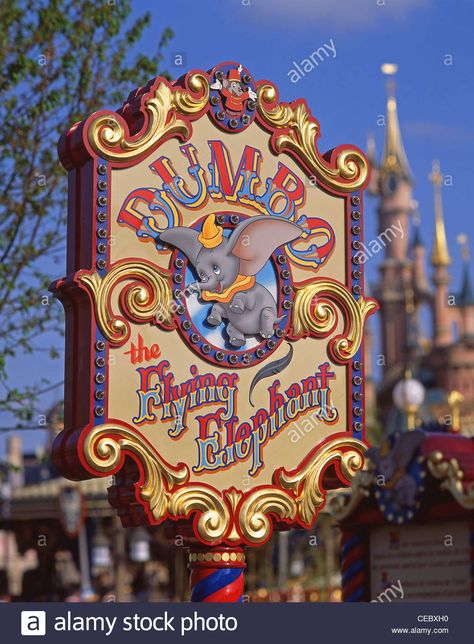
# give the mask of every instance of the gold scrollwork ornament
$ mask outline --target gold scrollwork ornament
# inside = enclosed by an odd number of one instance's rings
[[[339,461],[342,474],[347,481],[351,481],[354,476],[364,465],[364,454],[367,446],[359,440],[352,438],[340,438],[330,441],[314,454],[304,467],[294,474],[282,470],[279,474],[279,483],[285,489],[294,493],[299,515],[305,525],[309,525],[318,509],[324,504],[326,493],[321,484],[322,474],[331,462]]]
[[[296,286],[296,292],[293,309],[292,325],[294,336],[298,337],[306,333],[312,333],[320,337],[326,337],[334,331],[337,325],[338,318],[336,306],[342,311],[345,324],[344,330],[332,340],[331,346],[335,359],[340,362],[345,362],[353,358],[359,349],[363,338],[363,332],[366,318],[377,309],[377,303],[372,299],[360,298],[356,300],[344,285],[329,279],[318,279],[303,286]]]
[[[285,131],[275,136],[275,146],[278,153],[285,152],[293,152],[305,162],[312,174],[319,178],[324,184],[341,192],[351,192],[360,188],[364,185],[368,177],[368,163],[363,154],[357,150],[351,148],[343,149],[337,154],[335,167],[330,167],[322,160],[316,147],[316,140],[319,134],[318,124],[313,119],[305,103],[300,103],[294,108],[286,104],[276,104],[277,95],[276,90],[271,84],[264,84],[259,87],[257,108],[263,121],[272,128]]]
[[[176,468],[169,467],[146,441],[142,440],[133,429],[110,423],[92,427],[86,435],[83,445],[83,452],[89,466],[95,471],[103,474],[107,474],[115,470],[120,464],[126,453],[136,457],[144,468],[145,479],[140,488],[140,497],[148,503],[154,517],[158,522],[166,513],[169,502],[169,489],[177,485],[181,485],[189,479],[189,471],[186,465]]]
[[[349,481],[363,465],[365,446],[361,441],[351,438],[334,439],[320,448],[299,473],[291,474],[283,470],[279,472],[278,481],[283,489],[279,489],[273,486],[261,487],[245,495],[242,491],[232,488],[221,493],[209,486],[190,482],[189,468],[182,464],[175,467],[167,464],[150,444],[132,429],[115,423],[106,423],[92,428],[87,432],[82,448],[87,462],[93,471],[105,475],[117,469],[126,455],[134,457],[141,463],[144,473],[144,479],[137,491],[142,500],[147,503],[155,520],[159,522],[167,516],[177,519],[188,518],[193,513],[197,513],[197,532],[200,539],[206,544],[214,544],[225,540],[232,543],[241,542],[243,537],[247,542],[255,544],[267,541],[273,530],[272,517],[280,521],[291,523],[298,518],[308,526],[325,501],[325,492],[322,486],[322,473],[331,462],[338,460],[344,477]]]
[[[273,527],[269,515],[270,513],[282,520],[291,520],[295,518],[296,512],[296,505],[294,499],[284,491],[273,488],[259,489],[247,496],[241,508],[238,518],[239,527],[242,534],[250,543],[258,543],[266,541],[271,534]]]
[[[441,481],[440,485],[441,489],[448,491],[461,506],[470,510],[474,510],[474,484],[472,483],[468,486],[463,485],[464,474],[456,458],[447,458],[439,451],[434,451],[429,457],[427,462],[428,468],[432,476]]]
[[[196,511],[200,513],[197,522],[197,529],[198,535],[203,541],[212,542],[217,542],[223,539],[230,525],[231,519],[228,507],[222,497],[211,488],[197,484],[193,485],[192,484],[175,491],[170,495],[168,508],[171,516],[180,517],[188,517],[191,512]]]
[[[120,345],[127,341],[130,334],[130,324],[120,316],[112,311],[111,293],[120,282],[129,281],[133,282],[126,288],[122,303],[125,313],[138,322],[145,322],[154,319],[166,327],[172,328],[172,306],[173,298],[167,272],[159,267],[138,260],[114,265],[108,273],[102,278],[96,273],[83,273],[78,276],[78,280],[89,292],[93,300],[97,324],[105,338],[113,345]]]
[[[98,116],[90,123],[87,134],[89,143],[91,147],[97,155],[112,162],[123,163],[132,161],[154,147],[167,136],[179,136],[186,140],[190,137],[190,126],[185,120],[181,119],[179,115],[189,116],[197,113],[203,109],[209,100],[209,82],[207,76],[202,73],[195,73],[188,78],[188,86],[191,91],[180,87],[172,88],[167,84],[163,82],[159,84],[153,96],[147,99],[144,106],[147,117],[147,125],[145,130],[139,137],[131,136],[127,125],[123,118],[117,116],[112,112]]]

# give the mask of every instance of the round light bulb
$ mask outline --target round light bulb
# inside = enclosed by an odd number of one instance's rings
[[[412,407],[410,406],[419,407],[424,402],[425,396],[425,389],[421,382],[412,378],[408,378],[397,383],[393,391],[393,400],[396,406],[402,411],[406,411],[407,407]]]

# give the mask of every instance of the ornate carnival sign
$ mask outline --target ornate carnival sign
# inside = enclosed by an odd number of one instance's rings
[[[356,261],[362,233],[362,190],[368,178],[367,161],[355,147],[343,146],[321,156],[316,147],[320,127],[303,100],[280,104],[276,88],[267,81],[255,82],[247,69],[235,63],[223,63],[209,72],[193,71],[172,84],[161,77],[132,93],[118,112],[101,111],[72,127],[60,142],[60,159],[69,172],[68,276],[51,287],[65,305],[67,324],[66,379],[66,426],[55,444],[55,463],[66,476],[77,479],[115,475],[109,497],[125,525],[152,525],[172,520],[178,532],[191,524],[198,542],[214,548],[264,543],[275,526],[310,526],[324,504],[326,489],[347,485],[363,464],[364,374],[362,341],[365,320],[377,305],[363,294],[363,265]]]

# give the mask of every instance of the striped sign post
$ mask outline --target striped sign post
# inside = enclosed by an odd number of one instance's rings
[[[244,577],[243,573],[246,566],[243,548],[228,548],[222,547],[211,549],[192,547],[189,552],[189,563],[191,587],[191,602],[243,602],[243,595]]]

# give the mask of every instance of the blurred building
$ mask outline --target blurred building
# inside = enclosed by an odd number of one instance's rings
[[[39,451],[35,454],[23,454],[22,441],[17,434],[9,437],[6,461],[9,465],[0,484],[0,600],[43,601],[184,601],[189,599],[189,588],[186,550],[182,541],[171,536],[164,526],[124,529],[108,499],[109,477],[73,482],[58,476],[49,462],[47,452]],[[339,530],[333,526],[332,517],[324,510],[312,530],[291,530],[281,534],[276,532],[262,548],[247,550],[245,601],[341,601],[341,585],[338,560]],[[83,501],[83,534],[87,555],[81,560],[81,536],[68,534],[62,514],[60,497],[65,488],[74,488],[80,491]],[[49,413],[48,418],[56,420],[48,428],[47,445],[62,424],[62,414]]]
[[[474,441],[468,437],[446,432],[428,432],[417,429],[409,432],[399,431],[387,437],[380,448],[369,449],[365,469],[357,473],[349,493],[335,495],[329,499],[329,506],[342,531],[341,548],[342,597],[345,602],[379,601],[430,602],[474,602],[474,572],[472,550],[474,527],[472,521],[474,505]],[[399,594],[393,592],[398,586]]]
[[[85,600],[121,601],[146,600],[151,601],[184,600],[188,592],[188,573],[186,569],[184,548],[174,547],[169,541],[162,526],[146,529],[123,528],[108,500],[109,477],[75,482],[67,481],[56,473],[50,461],[48,447],[55,435],[62,427],[62,406],[58,405],[48,412],[48,433],[45,449],[24,454],[20,435],[9,436],[0,485],[0,599],[28,601],[74,601]],[[69,534],[65,529],[60,497],[65,488],[74,488],[80,491],[83,502],[82,541],[83,545],[81,557],[81,535]]]
[[[393,76],[397,66],[384,64],[383,70],[388,76],[385,141],[381,158],[377,160],[374,139],[368,139],[368,155],[372,170],[369,193],[378,199],[378,237],[374,240],[365,240],[361,261],[365,262],[379,252],[379,280],[372,290],[380,305],[381,349],[375,360],[382,369],[382,378],[377,391],[377,405],[385,432],[400,427],[400,413],[392,403],[393,387],[409,373],[424,385],[426,392],[425,402],[419,410],[419,422],[453,425],[467,435],[474,435],[474,292],[470,275],[468,240],[464,233],[457,236],[462,249],[458,256],[448,247],[442,197],[443,186],[451,184],[443,176],[438,162],[434,160],[429,178],[433,186],[433,212],[423,216],[434,220],[434,239],[424,240],[417,202],[413,198],[414,177],[405,152],[398,118]],[[461,285],[451,284],[450,267],[453,261],[463,262],[463,275]],[[367,404],[373,394],[369,381]]]

